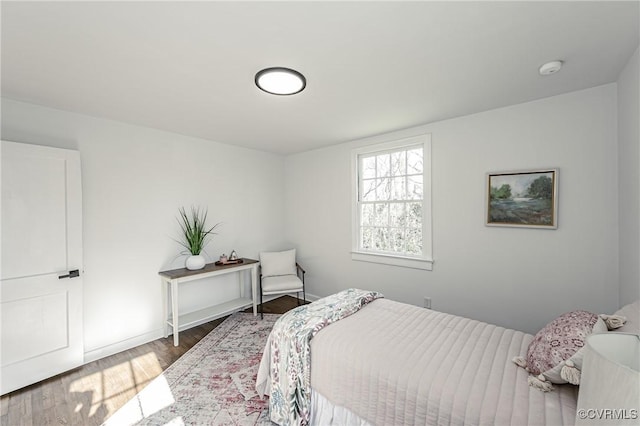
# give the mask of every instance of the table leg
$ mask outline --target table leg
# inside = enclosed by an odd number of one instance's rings
[[[258,297],[257,291],[258,293],[257,286],[257,273],[258,265],[256,264],[255,263],[251,269],[251,276],[252,294],[253,310],[254,316],[257,316],[257,300],[259,296]]]
[[[162,299],[163,303],[163,308],[162,312],[163,314],[162,323],[164,338],[168,338],[168,321],[169,315],[168,304],[168,300],[169,282],[161,278]]]
[[[179,325],[178,302],[178,283],[175,279],[170,282],[171,289],[172,309],[173,336],[174,346],[179,346]]]

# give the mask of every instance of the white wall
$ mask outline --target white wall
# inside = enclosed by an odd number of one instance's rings
[[[210,223],[222,222],[218,234],[206,249],[213,259],[234,249],[242,256],[255,258],[260,250],[280,248],[283,240],[283,157],[127,124],[2,99],[2,139],[79,150],[82,164],[83,204],[85,349],[89,360],[160,337],[162,328],[162,295],[158,271],[184,266],[185,257],[175,258],[182,250],[173,239],[179,236],[177,219],[178,207],[196,205],[208,207]],[[188,312],[209,304],[237,297],[239,290],[233,275],[207,281],[192,282],[181,295],[181,310]]]
[[[617,95],[619,155],[619,253],[620,277],[619,302],[621,306],[634,301],[640,298],[640,128],[639,121],[640,113],[639,102],[640,86],[639,49],[637,49],[621,73],[617,85]]]
[[[623,240],[627,228],[638,230],[638,215],[621,213],[620,246],[618,239],[618,181],[637,176],[629,198],[640,197],[638,173],[637,99],[625,100],[637,68],[637,52],[621,76],[617,87],[613,84],[414,128],[283,158],[275,155],[4,99],[2,103],[2,139],[80,150],[83,170],[85,323],[86,349],[91,359],[159,337],[162,321],[159,270],[182,266],[183,258],[175,258],[181,248],[171,239],[177,236],[176,212],[179,206],[208,205],[210,220],[224,223],[208,250],[213,258],[234,248],[243,256],[255,257],[260,250],[284,248],[288,241],[299,249],[299,257],[307,270],[308,293],[323,296],[351,286],[380,290],[389,298],[422,306],[423,296],[433,297],[433,308],[534,333],[559,313],[578,308],[611,313],[634,287],[619,284],[618,249],[632,252],[633,240]],[[350,261],[350,150],[355,146],[427,132],[433,135],[433,198],[434,268],[432,272]],[[485,172],[534,168],[559,167],[559,227],[556,231],[484,227]],[[236,295],[233,280],[224,278],[211,282],[194,283],[180,304],[186,311]],[[618,173],[617,130],[621,131],[621,148],[636,152]],[[635,269],[620,267],[623,282],[627,273],[637,273],[638,251],[636,247]],[[621,210],[628,207],[621,199]]]
[[[533,333],[561,313],[578,308],[598,312],[612,312],[618,308],[618,211],[616,123],[616,84],[604,86],[436,123],[377,137],[290,156],[285,161],[287,239],[298,247],[301,260],[307,270],[308,292],[321,296],[353,286],[381,291],[389,298],[422,306],[424,296],[432,297],[434,309],[470,317]],[[432,272],[354,261],[350,259],[350,194],[350,149],[360,145],[427,132],[432,134],[434,268]],[[559,228],[554,230],[484,227],[485,172],[531,169],[559,167]]]

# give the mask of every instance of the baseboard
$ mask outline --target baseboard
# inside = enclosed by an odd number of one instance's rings
[[[319,300],[319,299],[323,297],[315,295],[314,294],[306,293],[305,295],[307,301],[312,302]]]
[[[164,330],[161,328],[148,332],[141,335],[132,337],[103,347],[89,351],[84,353],[84,364],[86,364],[136,347],[164,337]],[[321,297],[308,293],[305,294],[307,302],[312,302],[321,298]],[[266,302],[270,301],[282,296],[282,294],[265,296],[263,301]],[[291,296],[296,297],[296,293],[292,293]]]
[[[141,335],[132,337],[100,348],[85,352],[84,357],[84,363],[86,364],[133,348],[164,337],[164,332],[160,327],[159,329],[148,332]]]
[[[297,297],[296,293],[290,293],[288,294],[280,294],[268,296],[264,296],[264,302],[270,301],[282,296],[287,295],[295,298]],[[309,293],[305,293],[305,300],[308,302],[313,302],[321,298],[320,296],[314,295]]]

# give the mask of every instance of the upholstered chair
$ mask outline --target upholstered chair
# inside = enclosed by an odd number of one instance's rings
[[[299,292],[303,293],[303,303],[306,298],[304,282],[304,277],[305,271],[296,261],[296,249],[276,252],[260,252],[260,306],[261,318],[263,318],[263,296],[281,294],[295,293],[298,300],[298,306],[300,303]]]

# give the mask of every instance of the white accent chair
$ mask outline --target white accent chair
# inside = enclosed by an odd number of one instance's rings
[[[299,291],[303,292],[303,305],[306,298],[304,280],[305,271],[296,261],[296,249],[277,252],[260,252],[260,308],[261,318],[263,318],[263,296],[281,294],[291,293],[295,292],[298,299],[298,305],[300,305]]]

